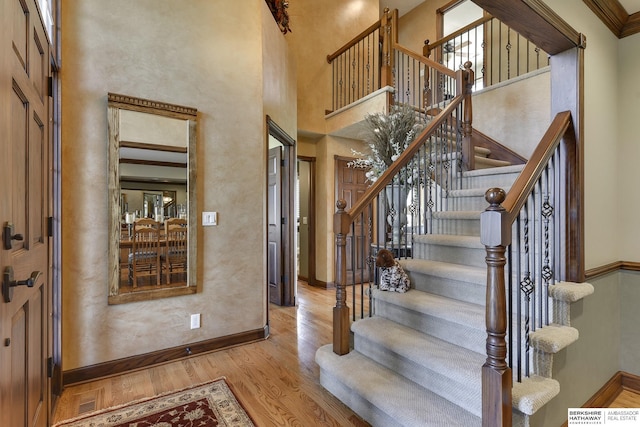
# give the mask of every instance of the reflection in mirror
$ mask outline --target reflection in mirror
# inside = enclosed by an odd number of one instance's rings
[[[110,220],[109,283],[109,303],[114,304],[173,296],[196,292],[196,207],[195,186],[196,132],[197,111],[191,108],[109,93],[108,100]]]

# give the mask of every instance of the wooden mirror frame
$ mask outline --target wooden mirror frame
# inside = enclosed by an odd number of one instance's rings
[[[197,289],[196,271],[197,259],[197,229],[198,223],[196,189],[196,161],[197,109],[123,95],[108,93],[108,181],[109,207],[110,216],[109,221],[109,253],[108,304],[115,304],[149,300],[196,293]],[[120,141],[120,110],[126,110],[151,114],[177,119],[186,120],[188,124],[188,133],[187,150],[188,160],[187,193],[188,209],[187,213],[189,226],[188,239],[187,280],[186,286],[143,290],[125,293],[119,293],[120,279],[120,250],[121,216],[120,195],[121,191],[120,178],[120,159],[119,155]]]

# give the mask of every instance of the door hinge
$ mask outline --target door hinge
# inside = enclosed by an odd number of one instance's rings
[[[52,378],[54,369],[55,368],[55,364],[52,357],[49,357],[47,360],[47,376],[48,378]]]
[[[284,217],[281,218],[281,223],[282,225],[286,225],[286,218]]]
[[[285,166],[285,160],[283,159],[281,159],[280,166],[283,167]]]
[[[47,233],[48,237],[53,237],[53,217],[51,216],[47,218]]]
[[[48,96],[51,97],[53,96],[53,77],[51,76],[48,77],[47,86]]]

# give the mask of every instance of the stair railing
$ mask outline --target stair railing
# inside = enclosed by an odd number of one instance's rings
[[[386,86],[391,85],[392,79],[389,65],[383,65],[389,59],[392,36],[397,40],[397,10],[391,12],[386,7],[381,19],[375,22],[335,52],[327,56],[327,62],[332,66],[332,102],[331,111],[336,111]]]
[[[441,101],[437,106],[438,113],[428,118],[421,133],[348,210],[346,201],[341,198],[336,203],[337,211],[334,215],[334,230],[336,245],[335,270],[336,304],[333,310],[333,351],[341,356],[350,352],[350,322],[371,315],[371,289],[376,280],[375,256],[380,248],[390,249],[397,258],[412,257],[412,235],[430,233],[439,211],[446,210],[448,192],[459,186],[463,161],[461,157],[464,124],[471,119],[465,115],[470,113],[472,72],[468,68],[455,73],[455,96]],[[351,290],[352,313],[347,303],[347,290]],[[418,121],[423,117],[417,112]]]
[[[475,81],[474,90],[479,90],[548,66],[549,60],[547,53],[502,22],[487,13],[485,16],[454,32],[432,43],[426,39],[423,48],[423,55],[436,61],[451,69],[461,68],[466,61],[471,61],[474,65]]]
[[[510,426],[512,410],[512,383],[537,372],[530,364],[529,333],[552,323],[555,315],[549,301],[548,287],[560,280],[579,281],[578,267],[572,260],[576,259],[579,232],[576,218],[579,207],[577,147],[570,112],[562,112],[556,116],[523,170],[507,194],[500,188],[489,189],[485,196],[490,205],[481,215],[481,242],[486,246],[487,280],[486,306],[487,358],[482,370],[483,394],[483,426]]]

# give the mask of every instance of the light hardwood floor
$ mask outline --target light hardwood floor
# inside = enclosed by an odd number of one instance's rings
[[[317,348],[332,341],[332,308],[335,303],[335,291],[316,288],[299,282],[298,307],[270,307],[270,336],[267,340],[201,355],[125,374],[68,387],[63,391],[54,414],[53,423],[76,416],[85,412],[109,407],[183,388],[222,376],[226,377],[234,392],[249,414],[259,426],[369,426],[337,399],[323,389],[319,382],[319,369],[314,359]]]
[[[615,399],[609,406],[611,408],[640,408],[640,393],[633,390],[623,389],[620,393]]]

